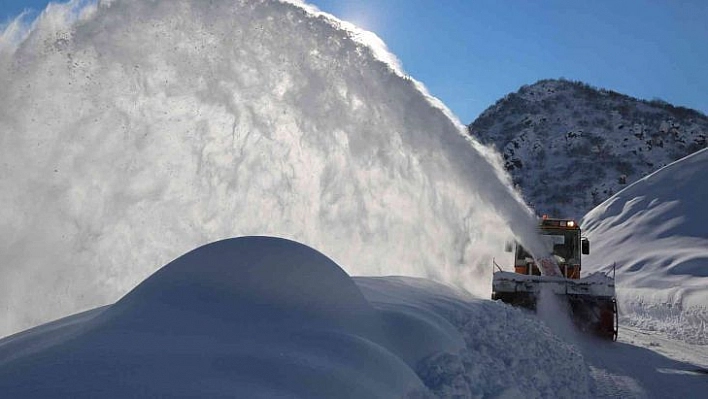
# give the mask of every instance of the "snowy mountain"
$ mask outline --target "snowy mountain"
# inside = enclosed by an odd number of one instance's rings
[[[581,223],[595,250],[586,258],[585,266],[588,271],[602,270],[607,271],[616,263],[617,281],[617,294],[622,324],[653,331],[660,331],[674,337],[708,346],[708,223],[706,200],[708,193],[708,181],[705,174],[708,169],[708,150],[704,149],[669,165],[627,187],[584,216]]]
[[[543,80],[508,95],[489,108],[468,127],[470,134],[483,142],[492,144],[502,153],[505,166],[524,197],[538,214],[578,218],[626,186],[663,166],[705,147],[708,134],[708,117],[696,111],[671,105],[660,100],[643,101],[608,90],[596,89],[586,84],[564,80]]]

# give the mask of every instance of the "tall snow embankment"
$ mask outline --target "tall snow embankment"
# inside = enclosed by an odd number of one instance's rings
[[[667,166],[629,186],[588,213],[581,222],[594,247],[586,262],[588,269],[608,271],[613,264],[617,265],[617,294],[622,322],[647,329],[664,331],[671,336],[708,345],[706,326],[708,322],[708,215],[706,208],[708,184],[705,174],[708,169],[708,150],[702,150]]]

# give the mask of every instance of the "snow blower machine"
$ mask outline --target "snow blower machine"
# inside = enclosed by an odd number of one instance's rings
[[[500,300],[511,305],[523,307],[536,311],[542,292],[549,292],[556,295],[561,304],[567,304],[573,322],[580,330],[592,333],[606,339],[616,340],[618,332],[618,320],[615,287],[614,267],[611,276],[607,273],[597,272],[581,279],[581,254],[589,254],[590,248],[589,240],[581,235],[581,229],[574,220],[549,218],[544,216],[540,223],[540,233],[549,248],[552,246],[552,261],[543,258],[538,262],[518,243],[507,243],[507,252],[515,251],[514,272],[503,271],[499,264],[494,263],[498,271],[493,272],[493,285],[492,300]]]

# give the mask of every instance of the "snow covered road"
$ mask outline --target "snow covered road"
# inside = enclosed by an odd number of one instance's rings
[[[623,328],[621,325],[619,341],[614,343],[599,342],[594,340],[583,340],[577,343],[583,354],[585,360],[590,367],[592,377],[594,381],[597,397],[649,398],[703,398],[708,390],[708,371],[706,367],[708,347],[688,344],[657,337],[635,329]],[[660,347],[665,354],[660,353]],[[687,359],[682,361],[677,358]]]
[[[708,369],[708,346],[688,343],[679,340],[668,338],[665,334],[654,331],[645,331],[635,327],[627,326],[621,326],[623,333],[619,339],[622,342],[636,346],[650,349],[670,359],[693,364],[702,369]]]

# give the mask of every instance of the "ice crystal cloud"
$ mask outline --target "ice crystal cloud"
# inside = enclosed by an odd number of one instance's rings
[[[167,261],[200,244],[238,235],[266,234],[292,238],[324,250],[354,274],[399,274],[430,277],[459,284],[484,296],[489,295],[490,261],[509,231],[503,218],[513,220],[517,236],[531,230],[528,212],[511,191],[487,149],[467,139],[444,106],[424,92],[421,85],[406,76],[383,55],[386,47],[369,47],[370,37],[325,15],[297,5],[275,1],[118,1],[94,3],[77,2],[49,6],[31,26],[26,36],[0,55],[1,130],[0,227],[4,234],[0,249],[0,300],[3,304],[0,335],[69,313],[113,301]]]

